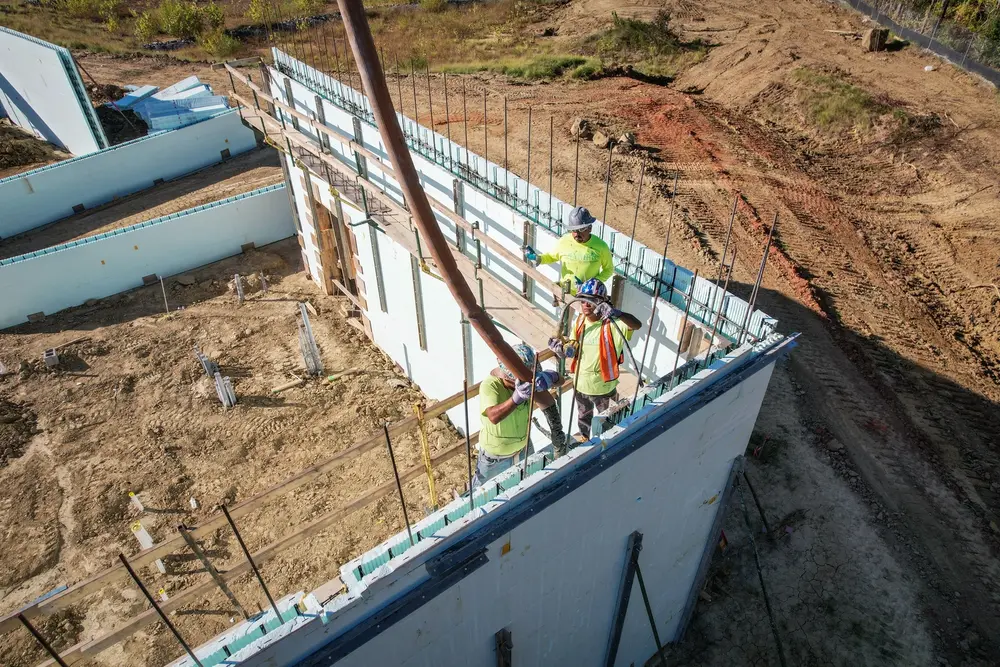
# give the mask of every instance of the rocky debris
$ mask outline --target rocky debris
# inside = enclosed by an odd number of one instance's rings
[[[867,30],[862,37],[862,47],[865,52],[875,52],[885,50],[889,35],[889,30],[882,28],[873,28]]]
[[[585,139],[592,137],[592,130],[589,121],[583,118],[576,118],[573,122],[570,129],[572,136]]]
[[[636,137],[634,133],[630,132],[623,132],[618,139],[618,143],[622,146],[628,147],[630,148],[635,146],[636,142]]]
[[[592,141],[597,148],[604,149],[608,147],[611,144],[611,140],[609,136],[603,132],[598,130],[593,133]]]
[[[183,286],[190,286],[195,284],[195,279],[192,275],[188,274],[182,274],[175,279],[177,283]]]
[[[842,450],[844,446],[840,441],[835,438],[833,438],[824,444],[829,451],[836,452]]]

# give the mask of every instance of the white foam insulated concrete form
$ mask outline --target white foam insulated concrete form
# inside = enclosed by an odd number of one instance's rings
[[[367,308],[363,310],[374,342],[396,361],[430,399],[440,400],[454,393],[463,380],[461,313],[441,279],[412,269],[410,253],[369,222],[362,205],[340,192],[339,208],[349,229]],[[449,154],[456,165],[467,162],[472,173],[487,174],[490,182],[506,182],[522,201],[529,202],[531,217],[545,221],[535,225],[535,247],[544,252],[555,244],[572,207],[466,149],[400,115],[402,125],[411,141],[411,154],[427,195],[480,226],[480,231],[515,254],[521,254],[524,220],[529,216],[448,169]],[[607,240],[615,253],[619,279],[624,281],[621,307],[646,323],[652,311],[652,288],[656,275],[662,272],[663,284],[645,366],[645,377],[662,377],[674,368],[686,295],[692,292],[692,273],[600,221],[594,231]],[[279,51],[273,50],[279,68],[271,67],[271,95],[281,100],[299,110],[378,155],[390,164],[377,127],[366,120],[368,104],[362,95]],[[704,352],[714,317],[703,304],[713,303],[728,318],[721,323],[717,344],[726,336],[734,339],[749,304],[700,277],[693,288],[696,303],[689,314],[689,325],[694,324],[702,335],[686,337],[679,363]],[[302,167],[284,155],[298,216],[304,266],[316,281],[322,275],[318,234],[309,214]],[[470,328],[467,372],[470,383],[481,381],[496,365],[495,357],[478,335]],[[523,273],[500,255],[484,247],[482,254],[484,269],[520,295]],[[402,203],[403,199],[397,182],[373,160],[365,161],[370,184]],[[338,211],[338,202],[324,175],[314,171],[308,176],[318,203],[332,213]],[[756,336],[774,329],[776,321],[757,309],[747,321],[747,329]],[[553,316],[552,329],[556,328],[552,294],[536,284],[531,303]],[[333,140],[324,149],[353,169],[356,157],[347,144]],[[309,125],[286,114],[285,122],[306,135],[320,140]],[[641,357],[646,335],[646,328],[634,334],[630,347]],[[438,214],[444,235],[454,244],[456,238],[454,224]],[[437,145],[437,156],[413,148],[412,137],[419,137],[424,146]],[[454,423],[464,430],[464,412],[460,406],[447,413]],[[417,327],[418,293],[424,324],[424,350]],[[462,182],[462,206],[455,210],[455,181]],[[539,270],[558,281],[558,268],[544,265]],[[628,279],[622,274],[627,253],[632,252]],[[569,395],[564,396],[563,420],[569,420]],[[474,244],[466,243],[466,255],[475,260]],[[624,367],[634,373],[634,365],[627,354]],[[509,340],[519,340],[516,332],[504,331]],[[477,419],[472,419],[471,431],[478,431]]]
[[[109,144],[88,96],[75,62],[69,50],[0,26],[0,109],[17,125],[75,155],[84,155],[106,148]]]
[[[470,513],[466,499],[456,501],[413,526],[423,538],[409,549],[405,531],[341,569],[346,591],[305,606],[305,612],[265,635],[226,662],[204,661],[205,667],[233,663],[253,667],[338,665],[342,667],[456,665],[491,667],[498,664],[494,636],[501,630],[510,631],[515,665],[605,665],[632,531],[643,534],[640,563],[658,633],[665,642],[675,640],[689,612],[696,579],[718,535],[718,518],[738,460],[748,440],[776,360],[789,348],[791,340],[775,334],[756,344],[745,345],[660,398],[615,429],[515,483]],[[614,666],[643,665],[656,649],[641,595],[634,585],[626,611]],[[351,576],[353,566],[392,544],[404,546],[359,579]],[[219,640],[195,650],[202,660],[210,657]],[[181,658],[175,667],[190,667],[190,659]],[[445,514],[457,517],[444,523]]]
[[[0,179],[0,238],[6,238],[67,217],[82,209],[89,209],[153,186],[158,182],[174,179],[256,148],[255,133],[242,123],[236,109],[220,115],[176,130],[156,133],[84,156],[70,159],[27,172]]]
[[[284,185],[279,184],[120,229],[0,261],[0,329],[26,322],[29,315],[40,313],[50,314],[94,298],[101,298],[143,285],[143,278],[150,275],[170,276],[241,253],[244,244],[263,246],[294,235],[295,228]]]

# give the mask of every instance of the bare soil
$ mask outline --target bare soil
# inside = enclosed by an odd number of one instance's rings
[[[12,124],[7,118],[0,119],[0,178],[5,178],[26,171],[44,166],[71,157],[71,155],[53,144],[38,138],[34,135]]]
[[[1,585],[3,611],[18,607],[62,583],[75,582],[112,564],[120,551],[131,555],[140,549],[128,527],[139,518],[157,541],[173,535],[178,524],[198,525],[221,503],[245,499],[380,430],[383,423],[408,417],[422,397],[389,360],[345,320],[337,299],[322,297],[298,267],[298,244],[292,239],[193,271],[193,285],[167,281],[171,315],[164,315],[160,286],[139,289],[0,333],[0,360],[19,371],[0,380],[0,416],[12,414],[20,425],[37,417],[38,433],[23,447],[23,437],[0,472],[0,483],[8,492],[0,509],[5,534]],[[387,498],[264,565],[264,575],[275,595],[310,589],[338,576],[339,565],[404,528],[397,499]],[[350,465],[261,508],[239,522],[246,541],[254,551],[292,531],[292,527],[349,502],[366,489],[392,479],[385,449],[377,449]],[[73,609],[73,617],[48,624],[50,641],[63,648],[112,629],[145,607],[137,590],[112,586]],[[328,374],[356,366],[364,372],[332,383],[316,381],[275,396],[270,389],[305,373],[297,338],[297,301],[311,300],[320,311],[312,324]],[[156,624],[100,656],[98,665],[164,664],[177,656],[176,642]],[[176,614],[175,621],[190,642],[197,645],[229,626],[235,613],[212,597]],[[167,576],[149,568],[142,573],[150,587],[174,592],[193,583],[203,574],[186,553],[166,559]],[[225,412],[194,355],[196,345],[231,378],[240,403]],[[35,665],[44,658],[29,635],[20,631],[0,639],[4,665]],[[243,558],[227,529],[204,542],[206,551],[221,570]],[[442,502],[465,481],[464,459],[434,470]],[[393,443],[398,464],[405,470],[420,463],[419,444],[413,433]],[[430,504],[425,478],[406,486],[410,517],[420,517]],[[458,442],[454,430],[438,418],[428,424],[432,453]],[[267,602],[250,578],[235,580],[234,593],[250,609]],[[42,350],[83,337],[88,339],[60,349],[61,366],[50,372],[41,363]],[[236,272],[249,277],[248,301],[240,307],[228,279]],[[146,510],[140,515],[129,501],[128,492],[138,493]],[[271,289],[263,295],[257,275],[264,273]]]
[[[96,208],[0,241],[0,258],[12,257],[157,218],[280,182],[282,177],[277,154],[272,148],[256,149],[189,175],[178,178]]]
[[[675,170],[681,178],[669,255],[678,263],[715,275],[734,199],[735,292],[748,294],[772,216],[780,215],[759,304],[789,332],[801,332],[800,345],[776,370],[748,454],[748,471],[772,529],[764,535],[751,497],[744,498],[777,626],[790,665],[992,665],[1000,662],[999,468],[996,447],[1000,427],[998,197],[1000,138],[996,90],[914,48],[870,55],[830,30],[862,30],[860,16],[825,2],[720,0],[636,3],[578,0],[556,7],[547,20],[567,40],[604,27],[612,12],[648,17],[666,7],[685,38],[713,42],[707,58],[666,87],[625,78],[531,84],[484,76],[467,76],[469,146],[482,155],[484,124],[489,134],[489,156],[527,175],[527,107],[533,110],[531,181],[548,186],[548,117],[554,117],[553,182],[556,195],[602,212],[607,152],[582,141],[577,185],[572,120],[585,117],[613,136],[635,131],[640,147],[614,153],[607,220],[630,232],[642,159],[648,160],[635,236],[651,247],[662,247],[670,211],[669,188]],[[51,588],[107,566],[121,548],[131,553],[129,489],[164,514],[149,517],[155,538],[167,535],[180,520],[197,524],[199,513],[186,510],[190,495],[207,508],[232,492],[243,498],[408,412],[416,390],[391,390],[373,376],[333,389],[315,384],[273,400],[267,390],[298,366],[292,303],[257,299],[237,310],[223,276],[261,269],[292,299],[309,297],[321,309],[319,341],[328,365],[391,370],[391,364],[339,316],[335,300],[318,296],[298,268],[292,243],[200,270],[195,287],[171,286],[170,298],[188,307],[166,319],[158,315],[157,292],[149,287],[0,336],[0,361],[30,360],[33,371],[0,383],[3,400],[31,407],[42,430],[0,473],[0,482],[13,490],[6,520],[14,547],[0,561],[13,574],[1,605],[8,610]],[[690,632],[668,659],[675,665],[779,664],[738,493],[725,520],[727,547],[717,554]],[[830,129],[811,120],[796,73],[802,66],[842,78],[911,118],[937,117],[941,122],[900,134],[894,128]],[[307,588],[335,575],[338,565],[403,525],[389,501],[320,536],[307,559],[279,558],[264,573],[280,592]],[[336,506],[389,474],[383,457],[375,455],[245,523],[255,549],[321,508]],[[142,607],[127,590],[107,593],[48,626],[62,645],[100,633]],[[192,67],[163,60],[88,56],[84,65],[101,81],[166,85],[192,73]],[[161,664],[178,653],[164,629],[155,626],[100,657],[105,664]],[[243,402],[227,415],[203,385],[190,348],[195,343],[228,368]],[[94,335],[77,353],[96,378],[34,370],[43,348],[80,336],[81,329]],[[435,128],[465,141],[459,84],[449,84],[449,116],[439,78],[433,89]],[[179,621],[194,643],[227,626],[221,598]],[[0,645],[6,663],[31,664],[40,657],[27,636],[10,635]],[[227,534],[215,545],[224,564],[236,557]],[[461,484],[461,472],[444,468],[442,490]],[[430,123],[424,87],[415,114]],[[421,503],[424,485],[412,483],[406,494]],[[163,578],[172,588],[190,580],[184,573]],[[510,101],[505,144],[501,93]],[[408,442],[408,465],[418,462],[415,442]],[[489,91],[487,124],[481,111],[483,88]],[[245,581],[236,595],[259,598]],[[438,447],[452,437],[441,423]],[[415,115],[408,92],[402,110]]]

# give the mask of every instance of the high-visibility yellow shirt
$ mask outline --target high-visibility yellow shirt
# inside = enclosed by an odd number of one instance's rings
[[[512,397],[513,390],[507,388],[499,378],[489,375],[480,385],[479,399],[481,416],[481,427],[479,439],[479,447],[488,454],[494,457],[504,457],[511,456],[525,447],[528,437],[529,410],[527,401],[516,407],[513,412],[497,424],[493,424],[486,415],[487,409],[503,403]]]
[[[614,272],[613,256],[609,247],[602,239],[592,234],[586,243],[578,243],[570,233],[561,237],[551,252],[540,255],[538,260],[542,264],[561,263],[560,283],[569,278],[577,278],[582,283],[592,278],[597,278],[607,285]],[[574,294],[576,290],[575,280],[571,284],[571,290]]]
[[[600,363],[600,342],[602,321],[585,322],[582,345],[582,355],[578,350],[578,369],[579,379],[576,383],[577,392],[590,396],[600,396],[610,393],[615,390],[619,383],[617,378],[606,383],[602,377]],[[618,327],[612,326],[611,331],[616,353],[624,352],[625,341],[631,337],[631,330],[625,328],[623,324],[618,323]],[[619,332],[619,327],[625,335]]]

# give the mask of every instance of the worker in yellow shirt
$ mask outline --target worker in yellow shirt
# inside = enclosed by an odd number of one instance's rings
[[[597,279],[589,279],[578,289],[577,298],[581,300],[581,313],[576,319],[572,332],[576,352],[569,360],[569,373],[579,375],[573,379],[576,395],[575,409],[578,413],[578,427],[585,442],[590,439],[592,420],[595,412],[604,412],[617,398],[617,389],[625,346],[632,332],[641,327],[641,322],[634,316],[616,309],[610,303],[605,285]],[[554,338],[549,341],[550,348],[560,357],[564,356],[563,343]]]
[[[568,233],[561,237],[551,253],[537,254],[530,246],[526,247],[525,259],[535,265],[561,263],[560,283],[564,284],[569,283],[569,292],[575,294],[580,286],[589,279],[596,278],[606,284],[614,273],[613,255],[607,244],[600,238],[592,234],[592,229],[595,219],[585,207],[575,207],[570,215],[567,227]]]
[[[531,382],[520,382],[501,362],[480,385],[479,398],[481,419],[476,470],[472,488],[476,488],[511,467],[518,458],[519,454],[528,455],[528,426],[532,411],[529,401],[531,397]],[[534,402],[548,413],[556,410],[555,404],[548,390],[558,382],[559,376],[557,372],[536,370]],[[522,343],[516,347],[515,351],[529,369],[535,369],[536,356],[531,347]],[[557,416],[558,433],[553,433],[553,438],[565,439]]]

